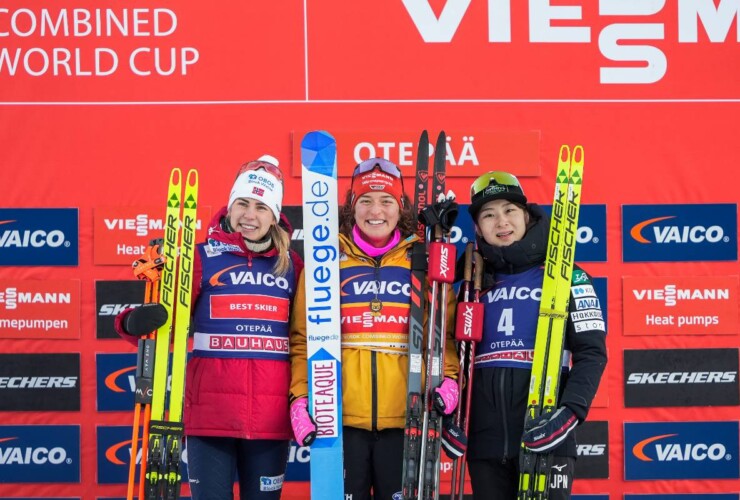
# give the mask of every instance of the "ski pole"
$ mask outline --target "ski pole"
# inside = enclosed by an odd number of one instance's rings
[[[138,452],[139,432],[140,424],[142,428],[142,443],[146,443],[148,439],[148,426],[150,418],[151,390],[153,371],[153,332],[140,340],[139,338],[135,379],[136,388],[135,395],[134,419],[132,432],[131,451],[127,492],[127,500],[133,500],[136,483],[136,460]],[[144,299],[144,303],[153,303],[158,302],[159,294],[159,281],[161,277],[161,270],[164,264],[164,258],[161,253],[163,239],[153,239],[140,259],[136,260],[132,265],[134,275],[137,279],[146,280]],[[138,498],[143,498],[144,492],[144,469],[146,447],[142,445],[142,456],[139,481]],[[143,421],[139,421],[143,413]]]
[[[456,326],[456,337],[458,337],[458,331],[460,327],[461,308],[461,304],[469,302],[472,277],[472,255],[474,244],[470,241],[466,246],[464,256],[463,285],[463,302],[458,304],[457,313],[458,322]],[[459,365],[458,388],[458,393],[462,395],[464,390],[464,379],[462,375],[465,371],[467,359],[467,343],[463,341],[459,343]],[[453,460],[451,483],[451,498],[457,498],[457,487],[459,483],[464,483],[464,478],[458,482],[458,459]],[[463,399],[461,398],[456,409],[454,419],[456,426],[460,427],[462,420],[462,407]]]
[[[460,341],[457,332],[461,332],[465,340],[461,340],[461,345],[468,342],[467,359],[466,387],[463,400],[458,404],[458,410],[464,405],[460,426],[467,437],[469,427],[469,422],[472,394],[476,345],[482,340],[482,329],[484,317],[484,307],[480,302],[480,295],[482,287],[483,263],[482,256],[476,250],[472,254],[472,274],[474,294],[472,302],[463,303],[462,320],[458,311],[458,328],[456,328],[456,337]],[[458,485],[457,500],[462,500],[464,496],[464,487],[467,452],[466,450],[460,458],[460,464],[458,476]],[[453,462],[453,469],[457,463]],[[453,482],[455,477],[453,471]]]

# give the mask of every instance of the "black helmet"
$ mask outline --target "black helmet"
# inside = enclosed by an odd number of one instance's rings
[[[474,221],[477,217],[478,211],[488,202],[499,199],[504,199],[524,205],[527,205],[527,199],[521,186],[518,180],[514,175],[501,171],[493,171],[482,175],[475,180],[471,186],[471,203],[468,210]]]

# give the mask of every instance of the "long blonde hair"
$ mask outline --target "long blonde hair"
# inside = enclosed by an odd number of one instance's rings
[[[272,241],[272,243],[277,253],[277,260],[273,269],[274,274],[281,277],[286,275],[291,268],[290,247],[291,240],[290,235],[287,231],[276,223],[271,226],[268,233]]]

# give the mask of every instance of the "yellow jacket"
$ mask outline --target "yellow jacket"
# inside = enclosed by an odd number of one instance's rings
[[[408,369],[407,347],[410,306],[410,252],[412,244],[419,239],[414,235],[402,241],[394,248],[383,255],[379,263],[365,254],[349,239],[340,234],[340,264],[342,323],[342,403],[343,425],[369,430],[405,427],[405,417]],[[291,323],[290,354],[292,375],[291,386],[291,399],[306,396],[308,391],[306,349],[305,279],[302,273],[299,279]],[[448,291],[447,316],[447,332],[445,346],[445,376],[457,378],[459,366],[454,339],[454,320],[455,298],[451,287]],[[383,303],[380,314],[371,314],[370,301]],[[424,331],[426,347],[426,325]]]

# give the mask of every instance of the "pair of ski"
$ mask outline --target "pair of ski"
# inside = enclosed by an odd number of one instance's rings
[[[402,490],[403,498],[430,500],[438,499],[442,422],[442,416],[432,404],[433,390],[441,385],[444,377],[444,364],[447,295],[454,280],[455,246],[449,243],[451,227],[458,211],[453,199],[445,198],[446,168],[446,134],[440,131],[435,145],[432,178],[432,197],[427,196],[429,172],[429,143],[427,130],[422,132],[418,146],[415,182],[415,211],[419,216],[418,233],[422,241],[413,243],[411,257],[411,305],[409,325],[407,406],[404,439]],[[440,212],[435,210],[434,203],[439,201],[453,205]],[[425,310],[428,308],[426,346],[424,350],[424,327]],[[431,284],[427,295],[424,290],[427,282]]]
[[[534,419],[540,416],[556,412],[563,359],[563,350],[570,296],[581,195],[584,160],[584,151],[580,145],[571,150],[569,146],[564,145],[560,148],[555,190],[549,233],[542,291],[524,428],[525,432],[532,428]],[[552,454],[535,454],[522,445],[519,454],[520,474],[518,500],[543,500],[548,498],[550,472],[552,465]]]
[[[164,240],[153,240],[142,258],[133,264],[136,278],[146,280],[145,302],[160,302],[168,313],[167,322],[155,332],[139,341],[136,374],[136,391],[131,460],[127,493],[127,500],[133,500],[136,487],[135,465],[137,452],[140,416],[143,412],[142,456],[137,498],[142,499],[175,499],[180,497],[183,433],[182,415],[188,338],[191,319],[191,301],[198,189],[198,172],[191,168],[184,179],[180,168],[174,168],[170,174],[165,222]],[[168,377],[170,381],[169,407],[165,416],[165,405]],[[170,370],[170,346],[172,346],[172,365]]]

